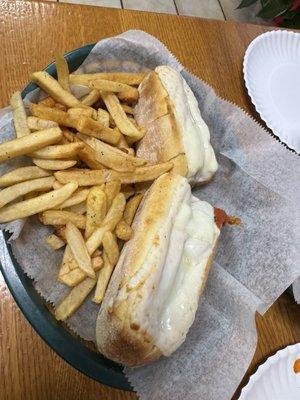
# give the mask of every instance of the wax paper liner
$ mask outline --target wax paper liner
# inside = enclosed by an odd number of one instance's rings
[[[212,142],[217,154],[219,169],[214,180],[204,187],[193,191],[198,197],[226,210],[229,214],[238,215],[242,220],[241,226],[226,226],[221,232],[215,263],[193,325],[184,344],[169,358],[163,358],[149,366],[125,369],[126,375],[142,399],[187,399],[226,400],[231,397],[248,366],[255,349],[256,333],[254,319],[255,311],[264,312],[288,286],[300,276],[299,255],[296,246],[299,241],[299,177],[300,169],[299,158],[272,137],[248,115],[237,106],[218,97],[212,88],[188,72],[160,41],[142,31],[129,31],[119,36],[103,40],[96,45],[77,72],[116,71],[138,71],[154,68],[158,65],[167,64],[181,72],[196,95],[202,114],[210,129]],[[69,290],[55,281],[62,252],[52,252],[43,241],[50,229],[39,224],[36,218],[30,218],[26,222],[19,237],[12,244],[13,253],[24,270],[35,282],[36,289],[48,301],[56,305]],[[68,322],[71,329],[87,340],[95,340],[95,321],[99,307],[88,300]],[[3,139],[13,136],[10,113],[5,109],[0,115],[0,127]],[[13,166],[6,165],[0,169],[1,174]],[[37,90],[32,96],[41,96]]]

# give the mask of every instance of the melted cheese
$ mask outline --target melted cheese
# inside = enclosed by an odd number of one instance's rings
[[[210,134],[207,126],[201,116],[197,101],[193,93],[180,73],[167,66],[158,66],[155,70],[168,93],[172,104],[176,120],[181,128],[184,150],[187,158],[188,170],[188,178],[195,177],[198,182],[205,181],[212,177],[217,169],[217,163],[213,149],[210,143]]]

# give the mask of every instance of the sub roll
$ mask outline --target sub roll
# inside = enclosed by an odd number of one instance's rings
[[[208,203],[193,196],[187,178],[167,172],[155,181],[145,195],[140,205],[133,223],[133,236],[123,247],[119,261],[112,276],[99,313],[96,326],[97,345],[101,353],[110,359],[128,366],[135,366],[149,363],[162,355],[169,356],[184,342],[188,331],[194,320],[200,297],[210,269],[221,226],[226,222],[227,216],[222,210],[215,209]]]
[[[189,182],[193,185],[202,184],[210,180],[217,170],[217,163],[214,151],[210,142],[210,133],[208,127],[202,117],[194,94],[181,74],[169,66],[160,66],[145,76],[139,87],[139,99],[134,111],[134,115],[138,124],[146,129],[146,133],[137,146],[137,156],[145,159],[154,164],[170,161],[174,163],[173,172],[177,173],[188,178]]]

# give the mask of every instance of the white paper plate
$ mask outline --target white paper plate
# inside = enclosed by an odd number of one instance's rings
[[[298,344],[286,347],[285,349],[279,351],[274,355],[268,358],[266,362],[259,367],[254,375],[252,375],[246,387],[242,391],[239,400],[300,400],[300,372],[296,373],[294,371],[295,360],[300,359],[300,342]]]
[[[278,137],[291,148],[300,154],[300,34],[286,31],[272,31],[263,34],[254,39],[250,44],[245,54],[243,67],[246,86],[251,99],[261,117],[273,132]]]

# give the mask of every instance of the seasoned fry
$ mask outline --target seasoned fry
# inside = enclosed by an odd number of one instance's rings
[[[109,259],[110,263],[114,266],[115,266],[119,258],[120,253],[115,235],[109,231],[108,231],[104,234],[103,239],[103,246],[104,254],[106,253]]]
[[[4,142],[0,144],[0,162],[13,158],[18,156],[27,154],[51,144],[57,143],[62,138],[62,134],[60,128],[56,127],[36,132],[10,141]]]
[[[26,167],[21,167],[6,173],[0,177],[0,186],[8,186],[13,185],[17,183],[33,179],[45,177],[49,176],[50,174],[49,172],[35,166],[30,166]]]
[[[128,118],[121,105],[116,95],[107,93],[100,93],[108,110],[120,131],[125,135],[130,137],[135,140],[141,139],[144,133],[137,129]]]
[[[123,220],[121,220],[116,227],[115,232],[116,236],[120,239],[124,241],[128,241],[131,237],[133,232],[132,228]]]
[[[108,168],[112,169],[116,171],[133,171],[137,166],[141,166],[146,164],[146,160],[129,155],[118,149],[114,147],[100,141],[95,138],[79,134],[79,138],[95,150],[95,155],[97,160],[103,165]]]
[[[31,158],[32,157],[43,159],[67,159],[76,157],[77,153],[79,149],[84,147],[84,144],[80,142],[75,142],[77,143],[71,143],[60,145],[47,146],[30,154]]]
[[[57,320],[64,320],[71,316],[82,304],[88,295],[92,290],[96,284],[97,280],[87,277],[80,283],[72,289],[68,295],[64,298],[55,311],[55,316]]]
[[[107,209],[106,200],[106,195],[103,190],[101,190],[99,186],[94,186],[90,191],[87,197],[86,207],[87,207],[86,221],[85,238],[87,239],[93,233],[96,228],[100,226],[106,214]]]
[[[85,229],[86,223],[86,217],[82,215],[77,214],[73,212],[58,210],[52,210],[52,209],[43,212],[40,217],[41,222],[45,225],[65,225],[69,222],[70,222],[80,229]]]
[[[104,168],[102,164],[96,160],[96,155],[94,149],[93,149],[88,145],[85,143],[83,148],[78,151],[78,155],[81,160],[90,168],[96,170],[100,170]]]
[[[89,254],[93,254],[96,249],[100,246],[102,242],[103,236],[108,230],[113,231],[118,223],[122,218],[126,203],[125,196],[120,192],[115,198],[105,218],[101,227],[97,228],[89,238],[86,243]]]
[[[106,180],[110,180],[110,178],[114,179],[119,178],[122,184],[130,184],[140,182],[150,181],[154,180],[164,173],[170,170],[173,166],[173,162],[167,162],[159,164],[147,166],[137,167],[134,172],[120,172],[110,171],[106,176]]]
[[[69,70],[67,62],[63,56],[57,52],[55,52],[55,60],[57,72],[57,78],[58,82],[63,89],[69,92],[70,91],[69,84]]]
[[[37,166],[44,169],[49,170],[62,170],[70,168],[77,164],[77,160],[54,160],[46,159],[32,158],[33,163]]]
[[[95,273],[92,267],[91,258],[84,240],[79,230],[71,221],[66,224],[66,236],[67,242],[80,269],[86,273],[86,275],[92,278],[95,278]]]
[[[106,174],[106,170],[99,170],[79,169],[73,169],[69,171],[58,171],[54,173],[55,178],[60,182],[64,184],[71,181],[75,181],[80,186],[89,186],[100,185],[105,182]]]
[[[107,111],[100,108],[98,108],[97,115],[97,120],[102,124],[107,127],[109,127],[110,123],[110,116],[108,112]]]
[[[45,241],[53,250],[57,250],[64,246],[65,244],[65,242],[57,236],[55,234],[51,234],[46,237]]]
[[[37,131],[51,128],[52,127],[57,127],[58,125],[57,123],[53,121],[40,118],[32,116],[28,116],[30,117],[27,117],[27,124],[30,130]]]
[[[56,79],[55,79],[45,71],[36,71],[31,76],[31,80],[39,86],[47,93],[57,102],[70,107],[85,107],[75,96],[66,90],[60,85]]]
[[[139,93],[137,89],[130,86],[126,84],[118,82],[101,79],[96,79],[89,82],[89,87],[93,89],[98,89],[96,90],[112,93],[110,92],[117,93],[122,93],[122,95],[125,91],[127,95],[131,99],[136,100],[138,99]]]
[[[65,211],[68,211],[73,212],[79,214],[85,214],[87,209],[86,207],[86,203],[85,201],[80,203],[69,207],[65,208]]]
[[[121,134],[121,137],[119,142],[118,143],[117,147],[122,151],[129,155],[134,156],[135,156],[135,152],[133,148],[130,148],[124,136],[124,135]],[[116,129],[118,129],[117,127]]]
[[[0,210],[0,223],[8,222],[17,219],[22,218],[36,214],[55,207],[63,202],[72,195],[72,194],[78,187],[77,182],[70,182],[61,188],[47,193],[31,199],[19,202],[15,204],[4,207]]]
[[[31,103],[30,108],[33,115],[40,118],[51,120],[56,122],[60,125],[73,128],[80,132],[90,136],[93,136],[108,143],[117,144],[120,139],[120,135],[119,132],[105,126],[99,122],[92,119],[92,118],[84,116],[77,116],[71,115],[66,112],[36,104]]]
[[[134,111],[132,107],[126,104],[121,104],[121,106],[126,114],[130,114],[133,115],[134,113]]]
[[[18,91],[11,96],[10,104],[12,109],[14,126],[15,128],[17,138],[30,134],[30,130],[27,123],[27,118],[25,109],[21,95],[22,94]]]
[[[116,196],[120,193],[121,185],[120,179],[119,181],[118,179],[116,180],[108,181],[105,186],[105,192],[107,200],[107,208],[109,209],[111,207],[112,203]]]
[[[55,233],[59,238],[65,242],[66,242],[65,230],[65,226],[54,226],[55,232]]]
[[[85,201],[88,195],[89,191],[89,189],[80,189],[74,193],[73,194],[70,198],[63,203],[58,206],[57,209],[62,209],[73,206]]]
[[[130,226],[132,223],[137,210],[140,203],[143,197],[143,195],[141,194],[137,194],[137,195],[133,197],[127,202],[124,212],[123,220]]]
[[[108,73],[104,73],[82,74],[70,74],[70,82],[73,84],[88,85],[89,82],[96,79],[104,79],[117,82],[124,83],[130,85],[139,85],[147,73],[136,73],[116,72],[112,72]]]
[[[92,117],[93,115],[93,111],[96,111],[92,108],[69,108],[67,112],[69,115],[74,116],[83,116]]]
[[[51,189],[55,178],[53,177],[43,177],[45,178],[40,178],[32,180],[21,182],[6,188],[0,191],[0,208],[19,197],[31,192],[36,191],[43,191]]]
[[[90,93],[89,93],[81,99],[81,103],[87,106],[91,106],[95,103],[96,103],[99,98],[100,98],[100,94],[98,90],[91,90]]]
[[[102,269],[100,270],[97,281],[97,284],[94,296],[92,300],[93,302],[98,304],[102,302],[107,286],[114,268],[114,267],[110,262],[107,254],[104,251],[103,257],[104,265]]]

